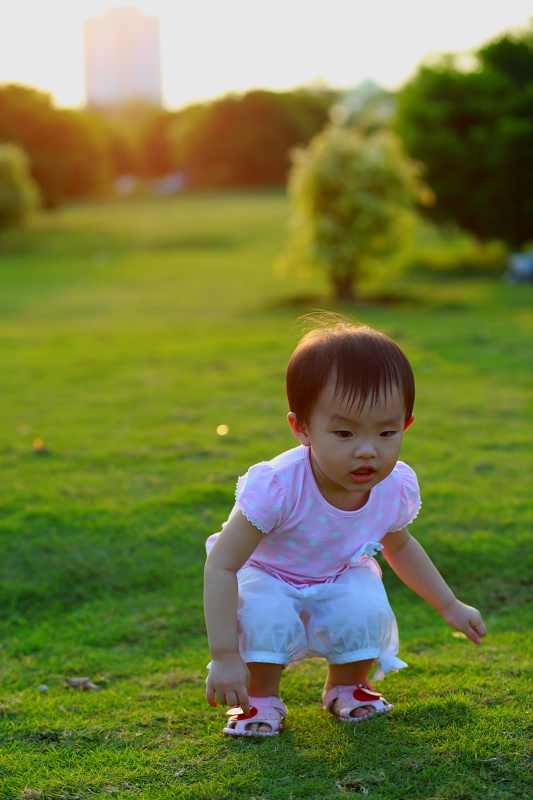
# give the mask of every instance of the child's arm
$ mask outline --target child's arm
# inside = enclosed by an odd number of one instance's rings
[[[459,601],[455,596],[421,545],[410,534],[406,528],[387,534],[382,541],[384,548],[382,552],[388,563],[401,580],[429,603],[436,608],[450,626],[463,633],[476,644],[481,644],[481,637],[486,636],[486,629],[479,611]]]
[[[218,537],[206,561],[204,589],[204,607],[209,646],[212,658],[212,662],[207,681],[206,698],[210,705],[216,706],[215,694],[220,703],[232,706],[240,705],[245,713],[249,713],[248,691],[249,671],[239,652],[237,620],[238,587],[236,574],[256,548],[263,535],[242,513],[238,512],[230,517],[222,532]]]

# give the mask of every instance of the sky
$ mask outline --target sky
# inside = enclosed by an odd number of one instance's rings
[[[0,81],[28,84],[51,93],[59,106],[79,107],[85,103],[83,65],[83,19],[104,13],[116,5],[129,5],[160,18],[164,104],[173,109],[198,100],[210,99],[232,91],[243,91],[253,88],[286,89],[321,81],[336,87],[353,87],[368,77],[394,91],[416,71],[418,65],[439,52],[459,52],[473,50],[504,30],[525,25],[533,15],[533,0],[446,0],[271,0],[267,3],[254,0],[133,0],[121,3],[110,0],[17,0],[0,4]]]

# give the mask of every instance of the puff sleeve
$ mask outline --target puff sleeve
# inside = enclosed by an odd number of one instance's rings
[[[395,470],[400,483],[398,509],[396,520],[390,528],[390,531],[400,530],[410,524],[417,516],[421,506],[421,501],[418,483],[415,472],[409,466],[403,462],[399,461],[396,465]]]
[[[250,468],[246,475],[238,479],[236,491],[236,502],[237,506],[251,523],[265,534],[279,526],[284,519],[287,507],[286,493],[282,483],[276,471],[266,463],[260,463]]]

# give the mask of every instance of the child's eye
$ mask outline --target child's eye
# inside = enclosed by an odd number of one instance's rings
[[[383,438],[390,438],[396,434],[398,432],[394,430],[388,430],[380,433],[380,436]]]
[[[345,439],[349,438],[353,435],[350,431],[346,430],[337,430],[336,432],[335,430],[335,434],[338,438]]]

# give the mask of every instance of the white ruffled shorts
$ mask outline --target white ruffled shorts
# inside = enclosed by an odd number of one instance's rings
[[[250,566],[238,571],[239,603],[238,612],[240,653],[247,663],[259,662],[280,664],[289,667],[297,666],[305,657],[322,657],[332,664],[341,664],[373,658],[378,665],[372,679],[381,680],[387,673],[408,666],[396,656],[399,650],[398,627],[381,579],[372,570],[362,567],[349,568],[332,583],[321,583],[305,588],[295,588],[260,569]]]

